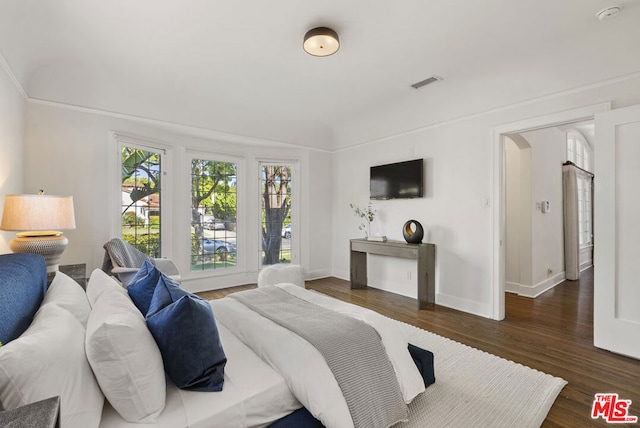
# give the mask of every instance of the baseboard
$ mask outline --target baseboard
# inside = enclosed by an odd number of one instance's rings
[[[518,294],[520,290],[521,284],[513,282],[505,281],[505,292],[508,292]]]
[[[325,278],[330,277],[332,276],[331,271],[331,269],[320,269],[318,270],[305,272],[305,280],[313,280]]]
[[[492,309],[491,305],[481,303],[476,301],[449,295],[438,293],[436,293],[436,304],[480,316],[486,318],[492,318]]]
[[[350,281],[350,271],[346,270],[340,270],[338,271],[332,271],[330,275],[328,276],[332,276],[343,280]]]
[[[257,281],[257,272],[239,272],[225,275],[199,276],[201,277],[196,276],[188,278],[182,278],[181,283],[182,288],[190,292],[194,293],[206,291],[215,290],[248,284],[255,284]]]
[[[517,293],[522,296],[534,298],[551,289],[557,285],[561,283],[566,279],[565,273],[564,271],[544,280],[533,286],[520,285],[519,289]]]
[[[436,293],[435,298],[436,305],[444,306],[483,317],[488,318],[492,318],[492,309],[491,305],[480,303],[472,300],[444,294],[440,293]],[[373,288],[376,288],[415,299],[415,295],[412,296],[404,293],[387,288],[385,288],[387,284],[381,283],[383,284],[378,284]],[[349,273],[336,271],[330,276],[349,281]]]
[[[593,260],[589,260],[580,264],[579,271],[582,272],[592,267],[593,265]]]

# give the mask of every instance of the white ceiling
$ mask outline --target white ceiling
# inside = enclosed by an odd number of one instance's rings
[[[0,0],[0,53],[30,99],[56,102],[247,136],[331,150],[442,121],[626,75],[640,71],[640,3],[636,0],[620,0],[614,3],[603,0],[407,0],[402,1],[328,0],[317,2],[294,0],[214,0]],[[333,56],[322,58],[309,56],[301,49],[304,32],[319,25],[331,27],[341,35],[341,49]],[[615,3],[624,8],[617,17],[601,22],[595,16],[598,11]],[[434,74],[445,80],[415,91],[410,85]]]

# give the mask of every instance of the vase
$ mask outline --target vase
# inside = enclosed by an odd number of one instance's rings
[[[422,225],[418,221],[414,220],[409,220],[404,224],[403,229],[403,236],[407,243],[411,243],[416,244],[421,243],[424,235],[424,231]],[[415,230],[411,227],[414,226]]]

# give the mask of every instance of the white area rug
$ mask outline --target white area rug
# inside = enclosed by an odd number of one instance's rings
[[[433,352],[435,357],[435,373],[436,383],[427,388],[426,392],[417,397],[410,405],[410,422],[397,424],[394,428],[455,427],[540,427],[556,398],[567,382],[561,379],[434,334],[407,324],[395,321],[406,333],[410,343]]]

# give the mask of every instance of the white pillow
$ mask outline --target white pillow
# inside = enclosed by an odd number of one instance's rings
[[[115,291],[128,297],[127,291],[120,283],[100,269],[95,269],[90,276],[87,286],[86,292],[90,305],[93,307],[96,301],[101,294],[106,291],[112,292]]]
[[[0,400],[4,409],[12,409],[54,396],[61,396],[60,418],[62,427],[98,427],[100,422],[104,398],[85,356],[84,345],[85,330],[75,317],[67,311],[55,305],[41,306],[29,328],[18,338],[0,348]]]
[[[87,357],[100,386],[104,394],[116,411],[127,421],[150,423],[156,421],[165,406],[166,383],[162,357],[142,315],[127,295],[108,291],[100,294],[89,316],[85,345]]]
[[[68,311],[85,327],[86,327],[91,308],[84,289],[74,280],[60,271],[58,271],[49,287],[43,300],[41,306],[47,304],[54,304]]]

